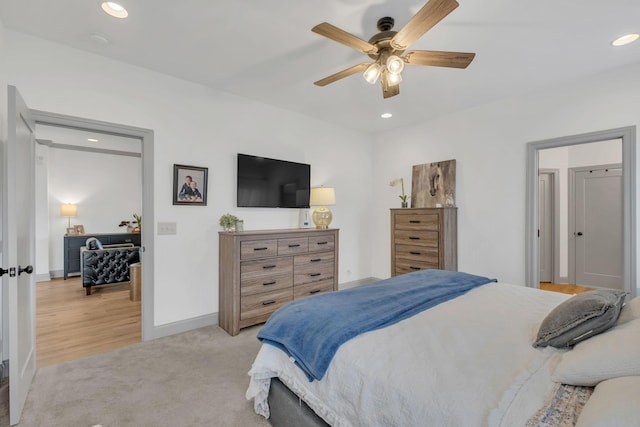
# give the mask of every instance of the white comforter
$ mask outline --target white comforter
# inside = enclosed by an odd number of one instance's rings
[[[479,287],[460,297],[442,304],[389,327],[364,334],[345,343],[337,352],[324,378],[320,381],[309,382],[301,370],[281,351],[270,345],[263,345],[249,373],[251,378],[246,398],[253,399],[256,412],[269,417],[267,398],[271,377],[277,377],[308,404],[323,419],[333,426],[520,426],[542,405],[553,384],[549,376],[560,352],[551,348],[537,350],[531,346],[540,323],[546,314],[569,296],[513,285],[493,283]]]

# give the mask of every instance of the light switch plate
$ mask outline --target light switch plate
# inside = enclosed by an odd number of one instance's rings
[[[157,225],[157,234],[160,235],[173,235],[177,234],[177,226],[175,222],[158,222]]]

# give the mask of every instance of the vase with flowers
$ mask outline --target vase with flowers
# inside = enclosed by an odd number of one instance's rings
[[[401,207],[403,208],[407,208],[408,206],[408,195],[405,194],[403,178],[398,178],[390,182],[390,186],[394,187],[398,185],[399,183],[401,186],[401,194],[398,196],[401,200]]]

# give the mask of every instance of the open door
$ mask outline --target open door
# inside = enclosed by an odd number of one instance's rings
[[[10,425],[19,423],[26,399],[36,368],[35,341],[35,279],[32,274],[35,255],[35,201],[34,158],[35,140],[34,135],[35,123],[25,103],[15,87],[8,86],[8,137],[3,168],[3,224],[2,231],[3,253],[3,269],[2,284],[7,290],[8,299],[4,307],[8,312],[9,336],[9,397]]]

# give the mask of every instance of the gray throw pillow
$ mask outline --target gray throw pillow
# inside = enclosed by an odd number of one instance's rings
[[[534,346],[539,347],[551,346],[558,348],[570,347],[610,328],[616,323],[627,292],[619,290],[600,289],[586,292],[573,296],[556,307],[545,317],[540,326]]]

